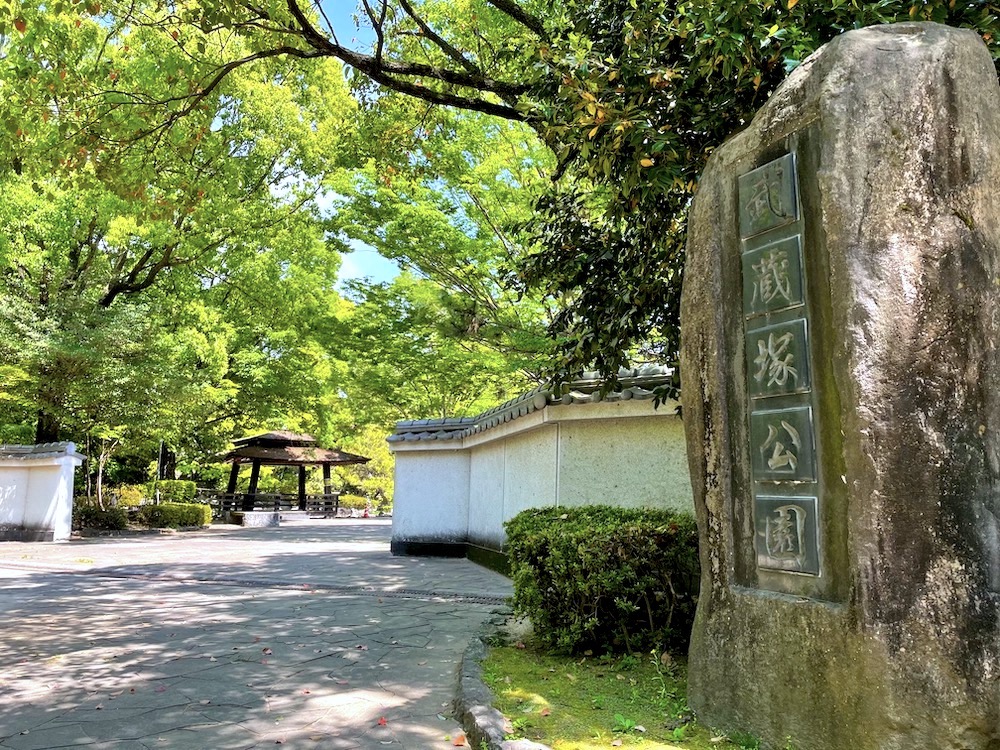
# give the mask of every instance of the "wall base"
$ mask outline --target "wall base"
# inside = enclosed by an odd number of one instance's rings
[[[48,542],[55,541],[55,530],[16,528],[0,528],[0,541],[43,542]]]
[[[501,551],[465,542],[440,541],[393,540],[390,545],[391,553],[396,556],[426,556],[456,558],[464,557],[482,566],[509,577],[509,561],[507,555]]]

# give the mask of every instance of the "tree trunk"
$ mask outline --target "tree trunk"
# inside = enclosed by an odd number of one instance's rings
[[[60,435],[60,422],[52,415],[43,410],[39,410],[36,423],[35,440],[36,443],[45,443],[58,442]]]
[[[168,447],[165,443],[161,441],[158,460],[158,466],[157,479],[162,480],[167,479],[171,480],[176,478],[176,466],[177,460],[176,453]]]

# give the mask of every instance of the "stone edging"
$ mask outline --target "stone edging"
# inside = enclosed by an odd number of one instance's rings
[[[505,740],[507,720],[497,709],[493,708],[494,694],[484,682],[482,675],[482,663],[488,652],[486,640],[496,635],[497,625],[503,623],[492,620],[485,626],[483,631],[471,640],[460,661],[458,692],[453,704],[456,718],[463,726],[470,747],[478,749],[484,747],[490,750],[552,750],[547,746],[528,740]]]

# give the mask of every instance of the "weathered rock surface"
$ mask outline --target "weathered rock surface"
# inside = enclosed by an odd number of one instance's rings
[[[976,34],[932,24],[903,24],[852,31],[834,40],[796,70],[744,131],[713,154],[692,209],[682,309],[682,379],[688,453],[702,542],[702,591],[690,655],[690,702],[702,720],[723,729],[746,729],[782,749],[789,738],[796,750],[999,750],[1000,742],[1000,356],[1000,90],[991,58]],[[790,152],[796,155],[811,389],[807,395],[814,419],[815,481],[771,486],[751,466],[750,413],[774,402],[748,394],[747,328],[744,307],[739,177]],[[761,519],[754,516],[754,494],[816,494],[819,573],[785,572],[761,565]]]

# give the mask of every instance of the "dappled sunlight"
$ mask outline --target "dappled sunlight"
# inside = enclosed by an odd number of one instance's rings
[[[0,547],[0,625],[6,637],[0,657],[0,746],[27,750],[126,740],[157,747],[236,748],[290,743],[296,747],[342,748],[393,745],[414,748],[447,747],[460,730],[450,713],[455,677],[462,650],[493,608],[488,604],[462,604],[432,596],[379,596],[381,590],[455,588],[480,595],[491,575],[477,567],[423,565],[421,560],[389,557],[386,527],[341,529],[343,536],[314,528],[281,528],[261,537],[258,530],[226,530],[217,533],[88,540],[71,544]],[[82,547],[92,563],[79,563]]]

